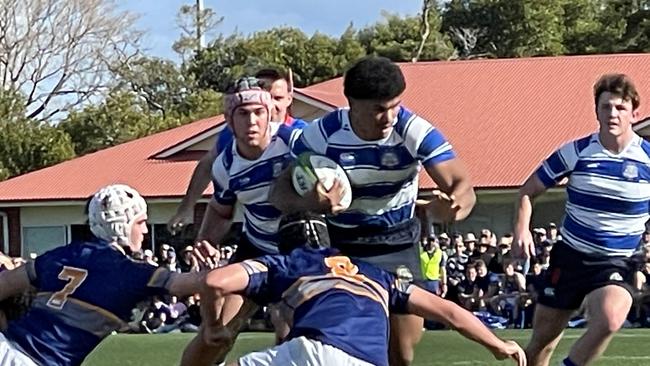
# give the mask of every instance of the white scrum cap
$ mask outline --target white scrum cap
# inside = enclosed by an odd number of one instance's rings
[[[114,242],[121,245],[128,245],[132,226],[136,218],[147,212],[147,206],[145,201],[136,190],[126,185],[120,184],[116,184],[107,186],[98,191],[92,198],[89,204],[88,211],[90,229],[95,236],[109,242]]]

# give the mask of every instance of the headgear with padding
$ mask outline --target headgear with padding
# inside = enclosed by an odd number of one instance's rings
[[[116,184],[107,186],[98,191],[90,200],[88,208],[89,225],[92,232],[97,238],[116,243],[125,246],[129,245],[131,229],[136,218],[147,213],[147,206],[145,201],[136,190],[126,185],[120,184]]]
[[[311,213],[297,213],[295,214],[287,215],[282,218],[279,225],[279,241],[278,248],[281,254],[286,254],[299,247],[308,247],[313,249],[330,248],[330,239],[326,222],[324,216]]]
[[[265,107],[267,111],[269,120],[271,117],[271,112],[273,105],[271,94],[267,90],[263,89],[263,82],[257,78],[251,77],[244,77],[239,79],[229,86],[224,96],[224,110],[226,116],[232,116],[235,110],[240,106],[254,104],[259,104]]]

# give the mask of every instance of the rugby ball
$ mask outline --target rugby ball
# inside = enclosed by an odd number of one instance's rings
[[[335,178],[339,180],[343,186],[345,192],[340,204],[346,209],[350,206],[352,199],[351,185],[348,177],[344,169],[334,161],[328,157],[307,152],[299,155],[292,172],[292,180],[293,186],[297,193],[302,196],[313,190],[317,180],[321,182],[326,190],[330,190],[334,183]]]

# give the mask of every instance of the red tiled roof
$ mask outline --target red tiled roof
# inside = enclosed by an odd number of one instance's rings
[[[591,133],[598,128],[594,113],[592,86],[603,73],[624,72],[634,80],[642,99],[641,116],[650,115],[650,54],[624,54],[616,55],[575,56],[410,63],[400,64],[408,84],[403,97],[403,104],[434,124],[445,134],[467,166],[475,186],[484,188],[497,187],[512,187],[520,185],[545,157],[566,141]],[[348,104],[342,93],[342,77],[300,90],[307,95],[338,106]],[[425,175],[420,184],[424,187],[432,187],[432,181]]]
[[[642,98],[641,117],[650,114],[649,103],[644,98],[650,99],[650,54],[606,55],[411,63],[400,64],[407,80],[407,88],[403,100],[405,105],[440,128],[468,167],[474,183],[477,188],[515,187],[521,184],[545,156],[566,141],[595,131],[598,127],[593,112],[592,85],[603,73],[624,72],[634,79]],[[220,116],[199,121],[68,161],[51,167],[0,182],[0,202],[17,201],[83,199],[104,185],[116,182],[130,184],[147,197],[179,197],[184,194],[199,153],[182,152],[164,160],[151,158],[212,128],[224,119]],[[342,79],[338,78],[296,91],[327,104],[343,106],[347,103],[342,94]],[[428,176],[421,180],[422,188],[432,187]]]
[[[169,159],[162,160],[150,158],[155,154],[212,128],[224,121],[222,116],[205,119],[86,155],[43,169],[16,177],[0,183],[0,201],[65,200],[86,198],[102,186],[113,183],[123,183],[133,186],[145,197],[178,197],[184,194],[197,159],[197,154],[180,154]]]

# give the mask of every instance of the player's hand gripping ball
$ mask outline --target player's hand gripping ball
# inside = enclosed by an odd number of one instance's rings
[[[309,153],[302,153],[298,158],[292,172],[292,180],[293,186],[297,193],[302,196],[313,190],[315,185],[319,181],[323,184],[324,188],[329,191],[332,187],[335,179],[339,180],[345,192],[341,200],[340,204],[345,210],[350,206],[352,199],[351,185],[348,177],[344,169],[334,161],[325,156]]]

